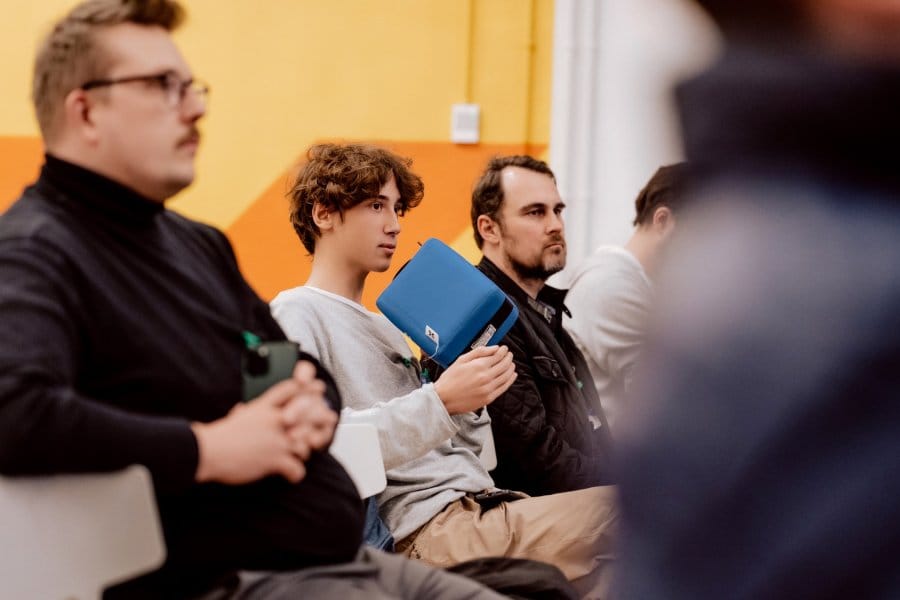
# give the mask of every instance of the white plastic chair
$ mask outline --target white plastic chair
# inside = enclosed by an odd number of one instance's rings
[[[104,588],[158,568],[165,560],[165,549],[149,473],[143,466],[133,466],[115,473],[37,477],[0,477],[0,594],[3,598],[61,600],[99,598]]]
[[[339,423],[335,430],[334,438],[330,447],[330,452],[341,464],[348,473],[356,486],[361,497],[366,498],[379,493],[386,488],[386,478],[377,429],[374,425],[365,423]]]

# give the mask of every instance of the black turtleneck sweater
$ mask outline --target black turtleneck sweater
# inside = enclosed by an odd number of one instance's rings
[[[241,277],[230,245],[221,231],[184,218],[107,178],[49,155],[38,180],[0,219],[0,472],[7,474],[40,474],[109,471],[137,463],[147,466],[153,476],[169,554],[167,568],[150,583],[164,586],[168,593],[199,588],[231,568],[279,569],[349,559],[361,542],[362,506],[350,480],[329,455],[318,455],[310,462],[306,479],[295,487],[275,478],[240,487],[195,484],[198,450],[189,422],[221,419],[242,397],[241,362],[245,329],[264,339],[285,339],[268,308]]]

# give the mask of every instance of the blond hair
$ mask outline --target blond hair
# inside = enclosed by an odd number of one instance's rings
[[[62,102],[68,94],[90,80],[100,77],[108,61],[98,49],[93,35],[97,29],[125,23],[163,27],[167,32],[176,29],[184,19],[184,11],[176,0],[88,0],[79,4],[57,23],[39,47],[34,65],[32,97],[40,130],[45,140],[55,135]]]

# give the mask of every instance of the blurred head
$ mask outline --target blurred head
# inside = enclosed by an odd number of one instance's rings
[[[544,281],[551,275],[563,269],[566,263],[566,247],[562,214],[565,206],[558,191],[554,174],[546,163],[528,156],[509,156],[493,158],[475,186],[472,197],[471,217],[476,243],[487,258],[516,279]]]
[[[774,33],[795,36],[804,28],[804,14],[802,8],[803,0],[757,0],[750,2],[730,0],[695,0],[710,16],[729,38],[757,37],[772,38]]]
[[[711,16],[728,38],[749,40],[759,43],[767,43],[780,40],[813,41],[839,52],[877,58],[900,59],[900,44],[896,41],[900,35],[900,3],[895,0],[756,0],[750,3],[731,0],[696,0]]]
[[[329,236],[341,236],[340,246],[346,251],[367,255],[376,254],[378,264],[368,270],[383,271],[388,267],[400,229],[399,217],[420,203],[424,195],[424,185],[420,177],[409,169],[413,161],[379,147],[364,145],[319,144],[308,149],[307,157],[289,194],[290,220],[305,249],[314,255],[325,228]],[[389,250],[386,263],[381,256],[383,250]]]
[[[194,156],[200,139],[195,123],[205,112],[205,86],[194,83],[189,68],[168,34],[183,21],[183,9],[173,0],[90,0],[78,5],[57,24],[40,46],[35,62],[32,95],[38,121],[48,152],[96,171],[132,188],[151,199],[162,201],[190,184],[194,177]]]

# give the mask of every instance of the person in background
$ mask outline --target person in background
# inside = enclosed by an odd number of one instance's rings
[[[565,206],[556,185],[555,177],[547,164],[528,155],[493,157],[473,189],[470,214],[475,240],[484,255],[477,267],[516,304],[520,317],[503,339],[515,355],[518,377],[509,390],[489,406],[498,464],[492,475],[500,486],[523,490],[532,495],[544,495],[611,484],[611,441],[605,418],[584,357],[562,327],[566,292],[545,284],[547,279],[566,265],[566,245],[563,213]]]
[[[600,247],[580,265],[571,281],[567,301],[572,314],[563,316],[563,325],[585,356],[607,420],[613,431],[618,416],[622,411],[645,333],[653,294],[652,279],[665,255],[676,225],[676,212],[680,211],[686,182],[687,166],[681,163],[659,168],[638,195],[635,201],[634,232],[624,247],[608,245]]]

